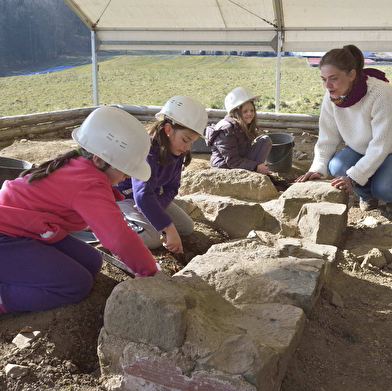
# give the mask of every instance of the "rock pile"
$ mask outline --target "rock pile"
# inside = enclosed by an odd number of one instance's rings
[[[197,256],[182,270],[171,278],[163,276],[125,281],[116,286],[106,305],[103,327],[100,334],[98,351],[102,374],[106,377],[105,386],[111,390],[188,391],[192,390],[251,391],[278,391],[290,358],[299,342],[306,317],[314,306],[347,234],[347,195],[331,186],[327,181],[315,181],[295,184],[279,195],[268,177],[243,170],[187,170],[184,175],[178,203],[191,217],[212,222],[228,231],[233,241],[214,245],[205,254]],[[354,247],[346,256],[363,257],[363,262],[381,264],[391,262],[373,250],[367,256]],[[343,305],[340,298],[331,291],[331,300],[336,305]]]

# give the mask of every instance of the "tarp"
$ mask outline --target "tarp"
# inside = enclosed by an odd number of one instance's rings
[[[283,44],[281,51],[325,51],[351,43],[355,44],[363,51],[377,52],[392,51],[392,2],[388,0],[261,0],[65,0],[91,30],[95,30],[98,39],[97,48],[103,50],[163,50],[232,50],[277,51],[277,32],[281,31]]]

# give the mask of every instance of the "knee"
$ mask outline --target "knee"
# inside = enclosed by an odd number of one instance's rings
[[[189,218],[183,226],[181,230],[180,235],[185,237],[189,236],[193,233],[194,229],[194,224],[193,220]]]
[[[340,159],[332,158],[329,163],[328,165],[328,169],[331,175],[335,177],[348,175],[346,173],[349,167],[346,166]]]
[[[160,239],[160,233],[154,230],[154,231],[145,230],[140,234],[139,235],[142,240],[149,250],[153,250],[157,249],[162,246],[162,243]]]
[[[267,135],[262,135],[264,136],[258,136],[255,140],[256,143],[259,143],[260,146],[265,149],[270,150],[272,149],[273,143],[272,139]]]
[[[103,260],[101,254],[97,251],[95,251],[95,253],[93,257],[91,257],[91,261],[88,269],[92,276],[93,277],[94,277],[99,273],[101,269],[103,264]]]
[[[64,295],[69,299],[69,304],[74,303],[81,301],[87,297],[92,288],[93,282],[93,277],[87,270],[78,274],[72,281],[64,291]]]
[[[263,139],[265,139],[265,141],[268,147],[271,148],[272,148],[273,143],[271,138],[268,136],[263,136]]]

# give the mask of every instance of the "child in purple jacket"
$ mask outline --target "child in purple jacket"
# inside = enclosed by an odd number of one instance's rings
[[[200,102],[195,99],[184,96],[174,96],[167,101],[160,112],[156,114],[157,121],[148,128],[152,144],[147,159],[151,169],[151,178],[147,181],[130,178],[117,185],[117,189],[123,193],[127,200],[118,203],[129,224],[138,232],[146,245],[150,249],[156,249],[162,245],[160,238],[162,231],[166,234],[164,246],[170,251],[177,253],[184,251],[180,236],[189,236],[193,231],[193,221],[184,211],[173,202],[178,192],[183,166],[189,164],[191,160],[190,150],[192,142],[202,136],[208,120],[207,112]]]

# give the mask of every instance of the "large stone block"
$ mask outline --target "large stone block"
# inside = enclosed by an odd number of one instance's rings
[[[284,215],[290,218],[295,218],[298,214],[304,204],[314,202],[326,202],[344,204],[348,205],[348,197],[347,193],[332,186],[329,181],[323,180],[313,180],[305,182],[292,184],[279,198],[281,205],[281,210]]]
[[[137,342],[145,342],[153,344],[164,350],[171,350],[182,345],[185,339],[186,327],[186,320],[185,315],[188,303],[185,296],[179,294],[179,290],[177,285],[155,279],[154,284],[146,284],[147,279],[135,279],[123,284],[119,284],[115,287],[106,304],[104,319],[106,332],[120,338]]]
[[[193,218],[210,221],[218,227],[225,229],[232,238],[245,238],[251,230],[264,230],[272,232],[279,232],[280,228],[279,221],[264,211],[261,205],[257,203],[243,201],[227,197],[214,196],[203,194],[197,194],[178,197],[175,202]]]
[[[249,200],[261,202],[267,201],[274,198],[278,198],[279,194],[268,176],[258,173],[242,169],[210,169],[206,170],[185,170],[182,175],[181,182],[181,186],[179,190],[179,196],[201,193],[229,197],[245,200]]]
[[[105,308],[104,326],[100,334],[98,348],[101,369],[106,379],[105,383],[113,390],[132,391],[185,391],[202,390],[243,391],[278,390],[289,360],[297,345],[304,326],[305,316],[301,309],[288,305],[284,306],[256,305],[252,307],[237,308],[227,301],[209,285],[196,275],[175,277],[169,280],[160,280],[156,278],[143,278],[136,281],[128,280],[118,284],[122,287],[113,293],[117,300],[109,299]],[[160,328],[160,321],[154,326],[157,332],[153,343],[148,324],[157,322],[157,316],[153,313],[159,307],[160,314],[182,312],[186,321],[186,331],[184,339],[180,346],[171,345],[171,350],[163,350],[159,346],[167,346],[166,327]],[[128,295],[140,305],[151,306],[152,310],[140,308],[135,311],[135,305],[128,311]],[[138,319],[142,312],[144,328]],[[130,328],[142,328],[132,332]],[[177,334],[183,335],[181,330],[177,329]],[[179,307],[176,312],[171,306]],[[148,312],[152,318],[145,318]],[[141,336],[145,332],[145,339]]]
[[[257,250],[250,250],[246,248],[247,244],[240,250],[238,243],[232,243],[236,247],[236,251],[228,251],[228,246],[214,245],[206,254],[195,257],[186,267],[175,275],[182,275],[195,274],[211,285],[227,300],[237,306],[244,305],[272,303],[289,304],[301,307],[307,314],[311,311],[318,297],[325,278],[325,261],[321,259],[288,257],[283,259],[273,256],[274,249],[269,251],[264,245]]]
[[[301,209],[298,219],[298,224],[299,230],[303,238],[315,243],[333,245],[337,247],[341,246],[344,242],[346,238],[347,224],[347,216],[348,210],[346,204],[337,204],[326,202],[321,202],[319,203],[305,204]]]

